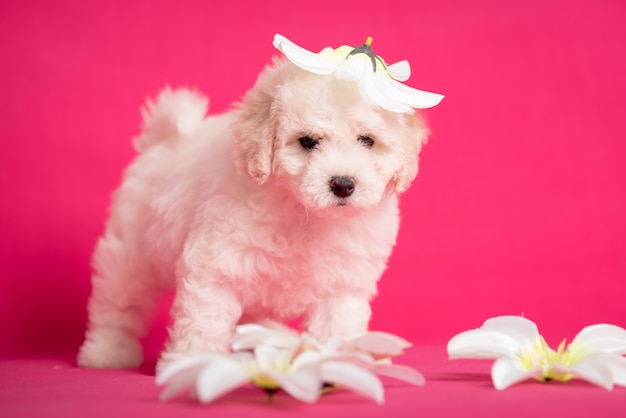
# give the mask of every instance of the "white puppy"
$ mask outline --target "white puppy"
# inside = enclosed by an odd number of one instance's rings
[[[277,60],[262,73],[256,84],[236,109],[219,116],[206,117],[207,99],[189,90],[163,90],[156,103],[149,102],[144,113],[144,129],[135,144],[140,154],[128,169],[115,197],[105,234],[99,241],[93,257],[92,294],[88,305],[89,325],[77,362],[84,367],[136,367],[142,363],[141,337],[145,335],[156,297],[167,289],[175,289],[169,338],[157,367],[195,353],[227,350],[230,337],[237,323],[270,320],[284,321],[301,316],[304,328],[322,340],[334,335],[349,337],[366,332],[371,312],[369,304],[396,240],[399,222],[397,194],[405,190],[417,174],[417,156],[428,132],[419,116],[388,112],[360,94],[355,82],[328,75],[316,75],[300,69],[287,60]]]

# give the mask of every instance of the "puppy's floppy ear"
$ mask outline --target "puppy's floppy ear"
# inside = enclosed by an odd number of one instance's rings
[[[407,190],[417,174],[418,170],[419,154],[423,145],[427,142],[429,131],[422,116],[418,112],[414,115],[402,114],[403,120],[401,132],[402,139],[399,154],[401,162],[401,166],[394,177],[395,181],[395,191],[399,194]]]
[[[281,79],[280,62],[276,61],[273,66],[268,66],[259,77],[255,85],[245,96],[235,111],[236,115],[232,130],[235,141],[235,160],[240,171],[248,174],[259,184],[263,184],[272,172],[272,163],[276,139],[276,129],[277,123],[273,108],[274,99]]]

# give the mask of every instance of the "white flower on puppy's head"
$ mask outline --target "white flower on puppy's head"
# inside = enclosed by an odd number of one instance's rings
[[[380,106],[389,111],[403,113],[413,113],[415,108],[428,108],[433,107],[440,103],[444,96],[412,88],[400,83],[410,78],[410,64],[405,60],[388,66],[384,60],[373,52],[371,48],[372,38],[368,37],[364,45],[356,47],[344,45],[336,49],[326,48],[317,54],[303,48],[292,42],[280,34],[276,34],[273,43],[289,60],[301,68],[316,74],[333,74],[340,79],[350,79],[356,81],[362,94],[368,97]]]
[[[617,326],[608,324],[598,324],[586,327],[567,346],[564,340],[555,351],[549,347],[533,322],[523,317],[511,316],[503,316],[488,319],[481,328],[460,333],[449,341],[447,349],[451,359],[468,358],[477,358],[496,359],[492,369],[492,379],[495,387],[500,390],[527,379],[532,378],[541,381],[559,380],[564,382],[576,377],[581,378],[609,390],[615,385],[626,386],[626,344],[626,330]]]

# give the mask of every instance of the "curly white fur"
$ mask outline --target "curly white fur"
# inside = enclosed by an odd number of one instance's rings
[[[122,185],[116,193],[106,231],[97,244],[93,259],[92,295],[89,302],[89,325],[77,362],[84,367],[136,367],[143,361],[139,339],[145,334],[156,296],[168,289],[176,289],[169,339],[158,366],[194,353],[226,349],[231,334],[238,322],[269,320],[283,321],[302,316],[304,326],[321,340],[333,335],[352,336],[366,331],[371,313],[369,304],[395,242],[399,223],[397,195],[407,188],[417,173],[417,156],[428,132],[419,117],[385,111],[360,95],[354,82],[304,72],[287,61],[278,60],[267,68],[236,110],[206,118],[208,99],[188,90],[164,90],[155,103],[149,101],[144,113],[144,131],[134,142],[140,154],[127,170]],[[354,180],[354,192],[347,196],[335,195],[328,184],[338,175]],[[320,141],[313,149],[305,149],[298,139],[307,136]],[[359,140],[363,135],[375,140],[371,147]]]

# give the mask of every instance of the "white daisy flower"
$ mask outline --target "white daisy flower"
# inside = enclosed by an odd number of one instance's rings
[[[578,333],[568,346],[564,340],[555,351],[549,347],[539,332],[535,323],[525,318],[516,316],[503,316],[488,319],[481,328],[460,333],[449,341],[447,349],[450,359],[469,358],[495,359],[491,372],[495,388],[501,390],[521,381],[531,378],[541,381],[559,380],[566,381],[576,377],[583,379],[609,390],[615,385],[626,386],[626,344],[626,330],[617,326],[608,324],[598,324],[586,327]]]
[[[188,389],[202,403],[209,403],[230,391],[247,384],[251,383],[271,393],[280,388],[295,398],[305,402],[316,402],[323,384],[316,364],[299,358],[292,358],[290,351],[266,345],[258,345],[253,352],[243,352],[230,354],[209,353],[191,357],[172,364],[157,375],[156,384],[166,386],[161,395],[161,400],[168,400]]]
[[[233,354],[209,353],[196,356],[174,363],[160,372],[157,377],[157,384],[165,386],[160,399],[168,400],[187,390],[202,403],[207,403],[245,384],[252,384],[265,390],[271,394],[280,388],[295,398],[307,402],[315,402],[321,394],[330,387],[338,386],[354,391],[379,403],[384,403],[384,387],[376,375],[392,377],[419,386],[424,385],[424,376],[410,367],[391,364],[391,357],[402,353],[411,344],[401,338],[390,334],[379,332],[367,333],[352,340],[332,339],[324,345],[306,333],[300,334],[287,328],[269,327],[256,324],[238,326],[231,343]]]
[[[371,48],[372,38],[368,37],[364,45],[356,47],[344,45],[336,49],[326,48],[317,54],[303,48],[292,42],[280,34],[276,34],[273,43],[289,60],[301,68],[316,74],[333,74],[340,79],[350,79],[356,81],[362,94],[368,97],[380,106],[392,112],[407,113],[413,113],[415,108],[428,108],[433,107],[440,103],[444,96],[439,94],[418,90],[407,86],[401,83],[409,78],[411,72],[409,63],[404,60],[388,66],[380,56],[374,54]]]

